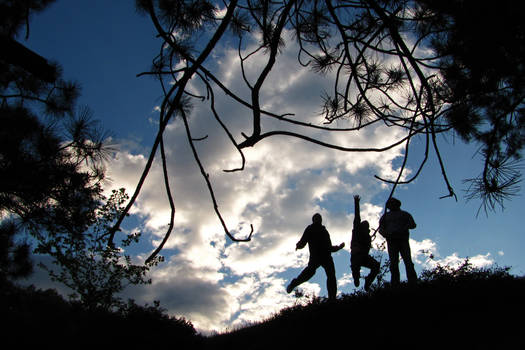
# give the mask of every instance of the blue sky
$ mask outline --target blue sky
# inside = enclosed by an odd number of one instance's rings
[[[321,212],[334,244],[346,242],[345,250],[334,254],[340,293],[350,293],[354,290],[349,267],[349,245],[353,211],[353,194],[362,196],[362,216],[375,226],[390,189],[373,178],[374,174],[394,176],[401,150],[397,149],[381,154],[359,154],[335,152],[296,140],[281,138],[267,139],[246,152],[247,165],[243,173],[225,174],[222,169],[239,165],[239,156],[220,132],[204,104],[195,105],[190,121],[195,136],[210,135],[208,139],[198,144],[199,152],[215,186],[218,201],[228,225],[242,235],[247,233],[249,223],[254,224],[255,232],[251,243],[233,244],[226,238],[214,213],[204,182],[191,156],[181,124],[176,121],[167,128],[166,137],[173,192],[177,209],[175,230],[163,253],[168,259],[152,272],[153,285],[131,288],[124,293],[140,302],[158,300],[173,315],[186,317],[201,331],[222,330],[264,317],[297,301],[285,292],[284,287],[307,264],[307,249],[295,252],[295,244],[316,211]],[[135,76],[148,69],[161,46],[151,22],[135,12],[133,1],[59,0],[44,12],[32,17],[29,41],[20,41],[42,55],[62,64],[64,78],[78,81],[83,86],[79,104],[88,105],[119,147],[108,167],[108,173],[113,182],[107,182],[107,189],[125,186],[131,193],[139,176],[156,132],[161,89],[152,78]],[[419,248],[431,251],[440,263],[455,263],[468,256],[478,266],[511,266],[513,274],[524,275],[525,265],[521,250],[524,245],[522,218],[525,201],[521,192],[505,205],[505,210],[476,216],[480,202],[465,202],[462,180],[476,176],[481,170],[481,162],[474,157],[475,145],[465,145],[451,134],[439,139],[449,178],[459,199],[438,199],[447,193],[433,154],[416,183],[398,188],[396,195],[403,203],[403,208],[412,213],[418,226],[411,234],[413,255],[417,271],[434,266],[425,254],[418,253]],[[326,83],[312,73],[296,71],[294,45],[289,43],[271,77],[274,90],[264,91],[264,102],[273,108],[291,110],[297,115],[321,122],[316,113],[321,102],[317,99]],[[142,260],[158,241],[169,218],[160,169],[156,164],[125,228],[142,230],[146,235],[136,258]],[[215,57],[214,67],[232,88],[241,86],[239,72],[235,67],[235,54],[222,44]],[[221,95],[217,95],[219,109],[238,138],[250,121],[247,113]],[[397,136],[394,130],[362,130],[359,134],[334,136],[337,141],[361,144],[380,143]],[[320,268],[315,277],[301,287],[307,292],[326,296],[324,271]],[[414,143],[412,150],[417,157],[424,151]],[[40,275],[34,278],[44,286],[50,285]]]

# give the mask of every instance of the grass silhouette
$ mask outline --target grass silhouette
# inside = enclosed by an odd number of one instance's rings
[[[505,348],[505,344],[525,344],[522,337],[525,306],[525,278],[508,275],[508,269],[471,269],[465,266],[456,270],[438,268],[423,275],[419,283],[413,285],[403,284],[395,288],[385,283],[368,293],[360,292],[339,297],[335,302],[315,297],[306,305],[287,308],[265,321],[234,331],[205,339],[206,349],[283,349],[312,348],[320,346],[324,349],[369,348],[438,348],[445,349],[484,347],[490,344]]]
[[[422,274],[420,281],[414,285],[402,284],[395,288],[384,282],[367,293],[359,291],[339,297],[334,301],[312,296],[307,304],[285,308],[268,319],[230,332],[206,336],[197,333],[189,321],[168,316],[159,306],[138,306],[132,302],[117,311],[83,309],[80,305],[66,301],[51,289],[46,291],[5,285],[1,290],[0,310],[4,324],[2,341],[4,345],[33,345],[63,347],[94,345],[113,346],[163,346],[167,349],[293,349],[321,347],[326,348],[411,348],[469,349],[496,346],[499,350],[523,345],[523,317],[525,309],[525,278],[511,275],[504,268],[474,269],[464,266],[454,270],[440,267]]]

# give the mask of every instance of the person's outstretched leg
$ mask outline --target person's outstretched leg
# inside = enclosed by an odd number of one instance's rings
[[[309,262],[307,266],[297,277],[293,279],[287,287],[287,289],[286,287],[287,293],[291,293],[293,290],[295,288],[301,284],[307,281],[314,275],[318,265]]]

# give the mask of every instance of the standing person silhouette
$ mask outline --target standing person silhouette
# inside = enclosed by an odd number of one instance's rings
[[[322,224],[322,218],[320,214],[316,213],[312,218],[313,223],[306,228],[300,240],[296,245],[296,249],[303,249],[308,242],[310,256],[307,267],[295,278],[289,284],[286,289],[287,293],[291,293],[294,288],[307,281],[314,275],[318,267],[322,266],[326,272],[328,296],[332,301],[336,298],[337,290],[335,268],[331,254],[343,248],[345,244],[343,243],[337,246],[333,246],[328,232]]]
[[[361,221],[360,212],[360,195],[354,195],[354,207],[355,213],[354,217],[351,244],[351,269],[355,287],[359,287],[360,283],[360,271],[361,267],[366,267],[370,269],[370,272],[365,279],[365,290],[368,291],[372,283],[379,272],[380,264],[372,257],[369,254],[371,246],[371,241],[369,223],[367,220]]]
[[[379,232],[386,239],[390,263],[391,281],[392,285],[397,285],[400,283],[399,260],[399,255],[401,255],[405,265],[408,283],[413,283],[417,281],[417,275],[411,257],[411,253],[409,241],[409,229],[416,229],[416,224],[411,214],[400,209],[401,203],[398,199],[391,197],[386,204],[387,212],[381,217],[379,227]]]

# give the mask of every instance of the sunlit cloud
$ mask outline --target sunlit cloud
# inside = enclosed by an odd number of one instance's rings
[[[361,216],[376,229],[383,207],[370,201],[384,190],[384,184],[374,179],[372,175],[395,179],[397,171],[394,161],[402,156],[403,148],[397,147],[384,152],[350,153],[334,151],[295,138],[277,137],[263,140],[254,147],[245,150],[246,162],[244,171],[227,173],[222,170],[239,167],[241,158],[226,135],[216,130],[220,128],[209,111],[209,101],[195,103],[189,122],[194,137],[209,136],[196,144],[200,158],[210,177],[220,210],[233,235],[244,237],[249,233],[250,224],[255,228],[251,242],[233,244],[226,236],[214,211],[209,192],[192,155],[181,120],[174,120],[165,131],[164,138],[167,152],[169,179],[176,208],[174,230],[162,253],[167,260],[152,271],[153,285],[133,289],[129,291],[136,299],[151,303],[157,299],[172,314],[187,317],[201,331],[223,330],[269,317],[283,307],[299,302],[293,295],[286,294],[285,287],[289,280],[286,271],[302,269],[308,262],[308,249],[295,250],[295,246],[314,213],[320,212],[334,244],[346,243],[345,251],[348,255],[353,215],[353,195],[360,194],[362,198]],[[269,77],[268,86],[260,95],[267,110],[292,112],[302,120],[320,123],[318,96],[329,85],[321,86],[316,75],[307,71],[296,71],[296,51],[292,48],[283,52],[278,63]],[[165,232],[170,213],[160,164],[157,158],[132,212],[141,219],[148,250],[159,244]],[[331,143],[355,147],[382,147],[403,136],[396,128],[371,127],[354,134],[310,132],[310,136]],[[115,184],[132,192],[146,161],[146,155],[134,154],[123,146],[109,165],[108,172]],[[222,94],[216,94],[216,107],[224,123],[230,127],[233,135],[241,140],[241,132],[251,131],[251,116],[249,111],[232,103]],[[224,82],[234,91],[242,91],[243,82],[236,51],[225,50],[216,63]],[[415,261],[425,266],[430,264],[423,252],[438,252],[435,242],[424,239],[420,241],[411,240]],[[350,292],[354,285],[346,263],[340,268],[339,292]],[[307,295],[320,295],[320,284],[307,282],[299,287]],[[264,63],[265,57],[256,55],[249,61],[250,78]],[[264,131],[282,127],[277,120],[264,119]],[[476,257],[476,264],[489,263],[489,255]],[[378,247],[382,240],[379,234],[373,246]],[[195,92],[199,89],[198,83],[193,81]],[[455,262],[453,256],[442,261]]]
[[[477,268],[483,268],[491,266],[494,264],[494,260],[491,257],[491,253],[482,254],[478,254],[474,256],[470,257],[460,257],[456,252],[451,255],[440,259],[430,260],[429,263],[430,266],[437,266],[437,264],[443,266],[447,266],[453,268],[457,268],[464,264],[467,258],[472,267]]]

